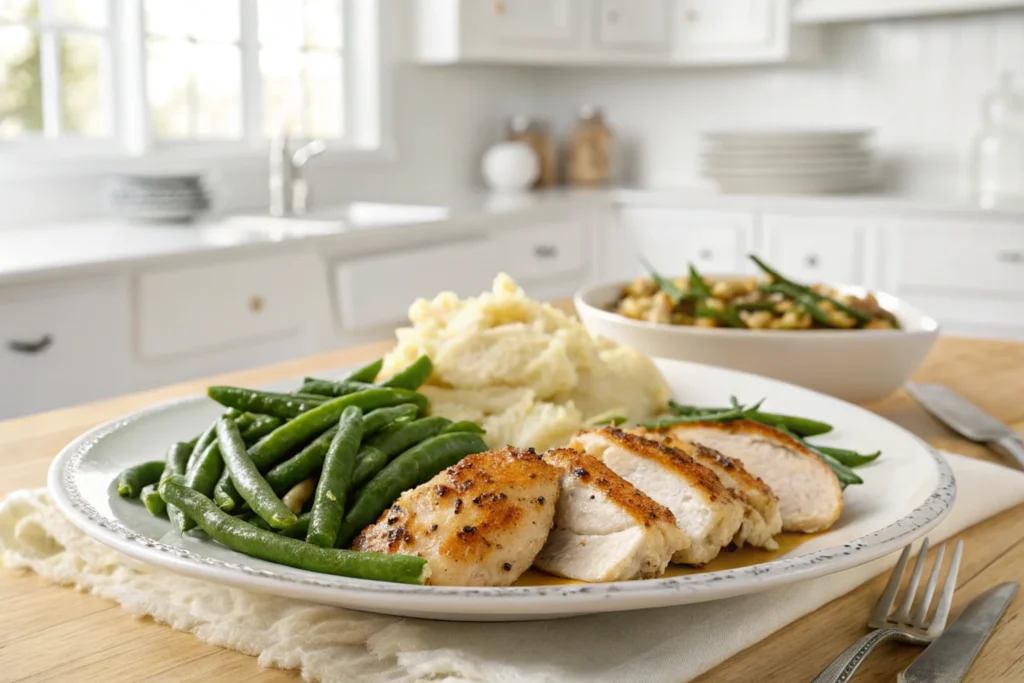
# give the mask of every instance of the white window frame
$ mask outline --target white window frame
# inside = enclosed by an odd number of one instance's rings
[[[0,177],[66,176],[92,172],[157,172],[195,166],[214,170],[265,165],[270,142],[261,136],[261,92],[255,0],[239,0],[241,11],[240,48],[241,52],[243,136],[239,141],[156,140],[151,133],[146,89],[145,34],[142,0],[110,0],[109,27],[92,33],[109,32],[108,106],[111,112],[112,138],[106,139],[37,136],[0,140]],[[384,27],[393,24],[389,16],[393,0],[341,0],[343,20],[344,138],[328,141],[328,150],[317,164],[334,164],[356,161],[394,159],[394,145],[383,133],[389,129],[385,93]],[[56,87],[56,82],[48,86],[44,77],[44,89]],[[60,25],[48,21],[47,30]]]

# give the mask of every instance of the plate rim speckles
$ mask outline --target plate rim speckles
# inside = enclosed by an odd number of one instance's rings
[[[895,551],[934,528],[950,510],[956,493],[955,477],[944,457],[915,436],[905,432],[934,463],[935,485],[911,511],[888,525],[840,544],[755,565],[715,572],[629,582],[498,588],[477,588],[405,585],[332,576],[259,562],[219,547],[218,555],[233,555],[232,562],[206,553],[213,541],[205,540],[180,545],[130,529],[115,511],[101,511],[83,493],[83,486],[97,486],[92,480],[83,480],[83,465],[91,462],[119,434],[130,429],[145,429],[147,422],[171,412],[210,401],[202,395],[160,403],[98,426],[74,440],[53,460],[47,483],[55,504],[86,534],[139,561],[190,576],[263,592],[367,611],[440,619],[477,620],[513,620],[554,618],[589,613],[640,609],[714,600],[782,586],[855,567]],[[785,383],[733,371],[679,361],[657,361],[662,370],[675,368],[674,372],[699,371],[710,376],[789,387],[825,401],[838,401]],[[887,424],[890,429],[903,430],[857,406],[846,404],[848,408]],[[140,505],[129,514],[148,515]]]

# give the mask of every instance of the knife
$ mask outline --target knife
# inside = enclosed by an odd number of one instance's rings
[[[994,444],[1010,455],[1024,469],[1024,440],[1015,432],[948,388],[939,385],[908,382],[905,389],[930,413],[967,439],[989,445]]]
[[[991,589],[980,595],[971,602],[956,621],[948,628],[904,671],[897,676],[898,683],[958,683],[962,681],[1010,603],[1019,587],[1018,583],[1005,583]]]

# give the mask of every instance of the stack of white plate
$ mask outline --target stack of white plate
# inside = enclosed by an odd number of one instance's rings
[[[863,191],[871,186],[873,175],[873,153],[867,143],[871,134],[869,130],[836,130],[787,129],[783,130],[735,130],[706,132],[702,134],[703,147],[702,156],[704,174],[715,181],[722,191],[733,193],[773,194],[819,194]]]
[[[210,198],[199,175],[160,176],[152,175],[125,175],[112,177],[109,197],[111,209],[118,215],[126,219],[151,222],[189,222],[209,209]]]

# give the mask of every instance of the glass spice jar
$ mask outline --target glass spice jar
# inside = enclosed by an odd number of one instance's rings
[[[521,141],[530,146],[536,154],[540,165],[540,173],[533,187],[538,188],[555,186],[558,182],[556,150],[547,125],[544,121],[521,115],[508,118],[506,139],[510,141]]]
[[[612,169],[614,137],[613,133],[606,123],[601,108],[587,105],[580,108],[577,119],[569,142],[567,172],[568,180],[571,185],[588,186],[606,185],[610,182]]]

